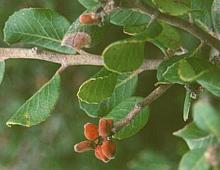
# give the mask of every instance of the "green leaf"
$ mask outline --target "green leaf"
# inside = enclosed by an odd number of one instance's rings
[[[91,103],[87,103],[79,99],[80,108],[89,116],[94,118],[106,116],[105,115],[109,112],[110,108],[110,104],[109,99],[104,100],[96,104]]]
[[[188,50],[189,53],[193,52],[193,50],[194,52],[196,48],[197,49],[201,42],[201,41],[194,37],[190,34],[188,32],[182,31],[181,32],[181,38],[182,46],[183,48]]]
[[[206,60],[202,58],[192,57],[188,58],[185,58],[187,59],[180,61],[179,66],[178,73],[181,79],[182,80],[186,82],[190,82],[194,81],[199,77],[208,72],[212,65]]]
[[[94,117],[100,117],[104,116],[114,107],[120,103],[127,98],[131,96],[132,96],[135,91],[137,84],[138,78],[137,76],[133,77],[129,75],[125,74],[123,74],[118,76],[117,83],[115,87],[114,91],[111,97],[98,103],[99,104],[89,104],[80,100],[79,99],[80,107],[80,108],[86,112],[89,116]]]
[[[200,84],[206,89],[216,96],[220,97],[220,69],[218,68],[214,69],[211,69],[207,72],[197,79],[197,82]]]
[[[164,79],[171,83],[184,84],[185,84],[185,82],[181,80],[178,73],[179,73],[179,69],[178,71],[179,66],[179,62],[178,62],[176,63],[175,63],[167,68],[167,70],[163,73],[162,77],[163,75]],[[184,60],[179,60],[182,61]]]
[[[77,94],[78,98],[82,101],[91,104],[97,104],[102,101],[106,99],[111,96],[115,88],[117,81],[117,74],[110,72],[104,69],[103,69],[99,72],[93,77],[88,80],[82,84]]]
[[[166,55],[166,51],[168,48],[171,49],[178,49],[180,48],[182,44],[180,35],[176,28],[173,27],[165,23],[161,23],[162,29],[161,33],[158,36],[151,40],[149,41],[151,42],[156,46]]]
[[[134,26],[126,26],[123,28],[123,32],[129,35],[136,35],[141,33],[145,31],[147,27],[147,26],[145,23],[144,25]]]
[[[16,113],[8,120],[6,124],[10,127],[12,125],[19,125],[29,127],[36,125],[46,120],[50,115],[50,113],[53,109],[59,97],[60,87],[60,76],[56,74],[51,80],[47,83],[36,93],[22,105]]]
[[[195,122],[198,127],[205,131],[209,133],[211,133],[219,137],[220,135],[220,115],[217,111],[211,104],[206,101],[199,100],[195,105],[194,103],[193,110],[193,117]]]
[[[72,46],[73,41],[69,42],[69,39],[79,32],[87,33],[90,37],[91,39],[91,43],[87,46],[90,48],[95,46],[100,43],[104,36],[105,32],[107,28],[108,27],[103,26],[101,27],[97,25],[89,25],[81,24],[79,21],[79,19],[75,20],[68,29],[62,41],[62,45],[69,47],[73,47]],[[85,13],[87,12],[86,10]]]
[[[179,170],[209,170],[210,168],[210,167],[206,160],[205,161],[204,155],[205,149],[193,149],[195,150],[188,151],[182,158],[179,166]]]
[[[161,24],[156,21],[153,22],[148,25],[144,24],[146,25],[134,26],[125,26],[123,31],[125,31],[123,32],[129,35],[137,35],[146,37],[153,38],[159,35],[161,32],[163,28],[162,28]]]
[[[144,60],[144,44],[142,41],[127,39],[128,40],[124,40],[113,43],[107,47],[104,51],[102,55],[104,59],[105,67],[110,70],[114,72],[122,73],[125,72],[131,72],[135,70],[141,66]]]
[[[136,36],[132,39],[135,39],[141,41],[149,41],[154,38],[158,36],[161,32],[163,28],[162,27],[157,21],[154,21],[148,25],[144,25],[136,26],[126,27],[125,25],[124,29],[124,33],[131,35],[135,35]]]
[[[125,126],[114,135],[114,138],[121,140],[129,137],[134,135],[145,126],[148,120],[149,114],[149,109],[148,107],[144,107],[138,114],[129,124]],[[143,98],[139,97],[132,97],[127,99],[118,105],[114,108],[113,107],[112,111],[105,117],[113,119],[114,121],[118,121],[126,117],[129,112],[134,108],[137,103],[143,100]]]
[[[178,130],[179,131],[172,133],[176,136],[183,138],[187,144],[190,149],[190,150],[200,148],[204,148],[217,143],[217,138],[214,136],[208,133],[203,131],[196,126],[195,123],[191,123],[187,125],[182,129]]]
[[[183,117],[184,121],[187,121],[189,117],[189,114],[192,101],[191,94],[192,93],[188,90],[186,90],[186,93],[184,102]]]
[[[196,24],[200,24],[200,25],[202,24],[209,29],[212,29],[212,24],[211,11],[213,0],[191,0],[192,10],[192,12],[191,13],[194,20]]]
[[[211,12],[213,25],[214,25],[214,28],[217,33],[220,33],[220,1],[218,0],[214,0],[213,3]]]
[[[0,84],[1,84],[4,77],[5,69],[5,62],[4,61],[0,61]]]
[[[159,66],[157,70],[157,80],[158,80],[160,84],[169,83],[164,77],[163,75],[165,71],[166,72],[169,68],[170,67],[174,64],[178,62],[178,61],[182,59],[182,57],[173,57],[167,60],[164,60]]]
[[[78,0],[84,7],[88,9],[92,9],[97,7],[101,5],[100,1],[98,0]]]
[[[147,15],[141,11],[137,9],[118,9],[111,13],[110,18],[110,22],[113,24],[120,26],[136,26],[145,24],[149,23],[151,19],[150,16]]]
[[[166,71],[162,74],[163,78],[169,82],[183,84],[190,83],[195,81],[200,77],[210,70],[210,69],[212,65],[205,59],[192,56],[194,57],[186,57],[173,64],[168,67],[167,67]]]
[[[5,25],[4,32],[4,41],[5,41],[11,44],[21,42],[23,43],[41,47],[54,51],[63,53],[72,54],[74,53],[73,49],[61,46],[61,41],[64,35],[70,24],[66,19],[55,12],[49,9],[37,9],[29,8],[27,9],[22,9],[10,16],[8,20]]]
[[[154,4],[156,4],[162,12],[171,14],[172,15],[176,16],[185,14],[190,11],[190,4],[191,6],[190,0],[177,0],[179,1],[173,0],[153,0]]]
[[[161,25],[157,22],[153,22],[148,26],[146,26],[146,29],[142,32],[138,34],[139,33],[134,33],[135,35],[134,37],[120,41],[113,43],[107,47],[104,51],[102,55],[104,59],[105,67],[111,71],[119,73],[127,72],[131,72],[137,69],[142,65],[144,58],[144,43],[145,41],[149,41],[156,36],[162,31],[162,29]]]
[[[129,97],[131,97],[134,93],[136,89],[138,81],[138,76],[133,77],[132,75],[126,74],[121,74],[123,75],[119,75],[118,78],[116,87],[110,99],[110,101],[112,108],[116,106]]]

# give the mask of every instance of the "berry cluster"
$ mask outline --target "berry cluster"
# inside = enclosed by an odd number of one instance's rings
[[[79,153],[81,153],[87,151],[94,150],[95,154],[96,157],[106,163],[110,161],[112,159],[114,159],[116,150],[116,146],[112,139],[112,135],[113,121],[112,119],[105,119],[103,118],[99,120],[99,127],[98,127],[94,124],[90,123],[86,123],[84,126],[84,134],[87,140],[79,143],[74,146],[74,150]]]

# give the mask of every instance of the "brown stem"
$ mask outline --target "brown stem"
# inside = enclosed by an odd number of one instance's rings
[[[215,37],[210,33],[206,31],[194,24],[187,21],[176,16],[174,16],[160,12],[158,9],[154,8],[149,5],[141,3],[135,6],[135,7],[141,10],[149,15],[153,17],[153,16],[160,20],[164,21],[166,23],[184,30],[190,33],[202,41],[213,47],[219,51],[220,51],[220,40],[216,37]]]
[[[144,107],[151,104],[151,103],[157,99],[164,93],[172,86],[171,84],[167,84],[165,85],[161,85],[158,87],[139,103],[134,106],[134,107],[128,114],[125,118],[117,122],[115,122],[113,130],[114,133],[121,129],[123,127],[130,123],[134,118],[141,110]]]
[[[47,61],[55,63],[60,64],[65,68],[69,66],[78,65],[91,65],[102,66],[104,65],[103,58],[102,60],[101,56],[87,53],[83,53],[75,55],[68,55],[51,52],[45,51],[40,51],[34,48],[33,49],[13,48],[0,48],[0,61],[2,61],[15,58],[16,59],[34,59]],[[147,59],[140,68],[142,71],[147,70],[156,70],[159,65],[162,61],[161,59]]]

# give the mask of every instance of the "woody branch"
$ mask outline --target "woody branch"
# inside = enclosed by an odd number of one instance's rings
[[[145,106],[149,105],[157,99],[167,91],[172,85],[170,84],[164,84],[166,85],[161,85],[158,87],[153,91],[146,97],[140,102],[135,105],[128,114],[125,118],[119,121],[114,123],[114,125],[113,132],[115,133],[121,129],[123,127],[129,124],[134,118]]]
[[[185,20],[179,17],[170,15],[165,13],[160,12],[159,10],[144,3],[139,0],[138,3],[134,3],[134,8],[138,8],[139,9],[145,13],[153,17],[155,17],[159,20],[166,22],[168,24],[184,30],[190,33],[197,38],[211,46],[219,51],[220,51],[220,41],[217,37],[214,32],[204,30],[195,24]]]
[[[17,48],[0,48],[0,61],[4,61],[10,59],[33,59],[46,61],[56,63],[61,65],[65,67],[77,65],[90,65],[103,66],[104,64],[102,57],[100,55],[96,55],[87,53],[72,55],[61,54],[52,52],[36,50],[35,48],[31,49]],[[143,64],[140,68],[140,70],[144,71],[145,70],[156,70],[159,65],[162,61],[162,59],[146,59]]]

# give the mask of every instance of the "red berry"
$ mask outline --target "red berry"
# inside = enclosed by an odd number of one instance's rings
[[[98,138],[99,137],[98,128],[97,126],[91,123],[86,123],[84,126],[84,133],[85,137],[89,140],[94,140]]]
[[[104,138],[105,138],[111,135],[112,133],[113,124],[113,120],[111,119],[105,119],[103,118],[99,120],[99,135]]]
[[[95,150],[95,154],[96,158],[99,158],[97,159],[101,160],[106,163],[109,162],[109,159],[103,154],[102,149],[100,145],[98,145]]]
[[[81,15],[80,14],[79,20],[81,24],[96,24],[100,21],[99,18],[96,13],[85,13]]]
[[[91,141],[83,141],[79,143],[75,145],[74,146],[75,153],[76,152],[80,153],[92,150],[94,150],[94,143]]]
[[[101,146],[103,154],[109,159],[114,159],[116,151],[116,145],[112,140],[108,140],[106,138],[103,142],[103,144]]]

